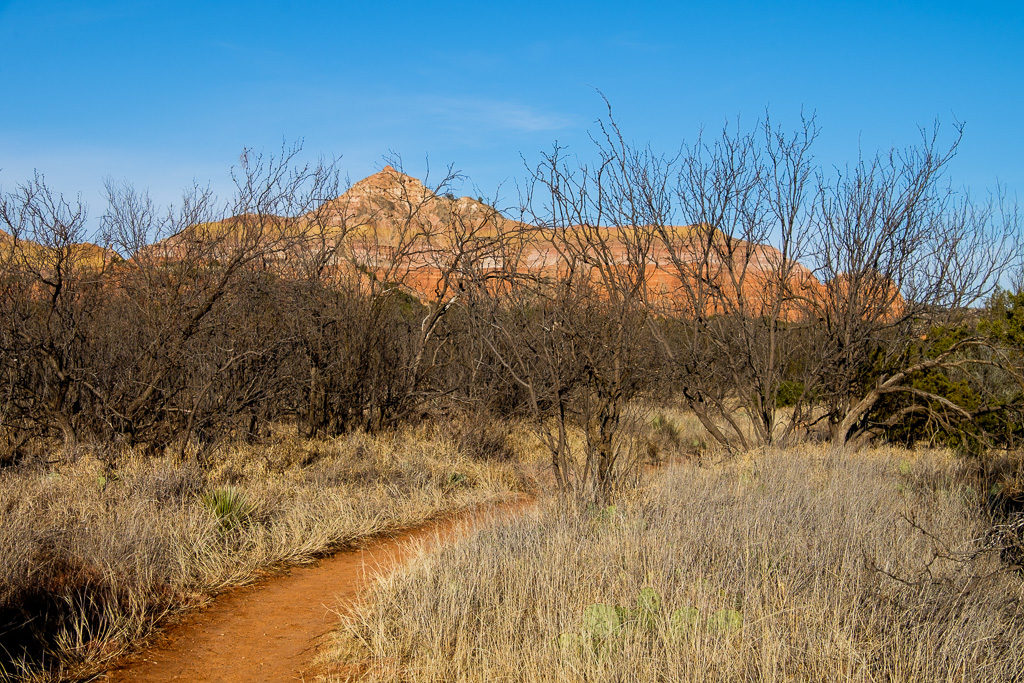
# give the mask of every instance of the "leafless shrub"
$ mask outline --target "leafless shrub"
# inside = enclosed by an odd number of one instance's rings
[[[515,459],[515,454],[509,439],[510,425],[491,416],[477,413],[466,416],[456,428],[456,446],[460,452],[475,460],[505,462]]]

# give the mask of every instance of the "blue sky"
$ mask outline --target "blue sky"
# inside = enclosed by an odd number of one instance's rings
[[[522,175],[521,154],[531,160],[556,140],[585,151],[586,131],[604,110],[595,88],[606,93],[629,137],[669,149],[730,117],[754,118],[767,107],[779,120],[793,120],[803,110],[816,112],[823,130],[817,156],[829,165],[852,157],[858,150],[914,143],[919,125],[959,119],[968,125],[953,180],[981,193],[998,181],[1024,199],[1024,2],[878,2],[551,3],[253,2],[0,2],[0,185],[8,188],[39,168],[56,187],[98,205],[103,178],[130,179],[166,202],[194,179],[225,189],[228,170],[244,146],[274,149],[284,140],[304,139],[308,153],[342,157],[343,168],[356,180],[380,168],[383,153],[401,152],[408,170],[421,175],[427,154],[435,167],[452,162],[473,180],[464,193],[489,195]]]

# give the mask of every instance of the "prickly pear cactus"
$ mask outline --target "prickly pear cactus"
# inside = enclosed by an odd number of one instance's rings
[[[568,631],[559,634],[555,639],[555,647],[564,654],[581,651],[583,644],[583,639],[578,632]]]
[[[620,613],[620,608],[614,605],[601,603],[596,603],[586,606],[583,613],[583,627],[585,632],[598,639],[606,639],[621,632],[623,620]]]
[[[641,589],[637,599],[638,607],[641,610],[656,613],[660,610],[662,601],[659,593],[653,588],[648,586]]]
[[[680,637],[690,632],[696,628],[699,620],[699,611],[694,607],[688,605],[673,611],[670,617],[669,624],[669,630],[672,635],[676,637]]]
[[[661,597],[655,589],[648,586],[643,588],[640,592],[637,598],[637,606],[635,614],[637,622],[641,627],[650,630],[654,630],[658,615],[660,612],[662,602]]]
[[[739,629],[743,623],[743,618],[741,613],[734,609],[724,609],[715,611],[708,620],[708,627],[717,631],[730,631]]]

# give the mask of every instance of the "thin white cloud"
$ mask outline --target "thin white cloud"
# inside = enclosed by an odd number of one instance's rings
[[[543,111],[521,103],[473,97],[447,97],[427,96],[420,98],[419,105],[425,113],[439,119],[441,123],[454,127],[468,127],[521,132],[539,132],[563,129],[573,124],[572,119],[567,116]]]

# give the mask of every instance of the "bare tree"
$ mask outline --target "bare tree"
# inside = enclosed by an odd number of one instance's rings
[[[526,220],[506,244],[501,281],[480,291],[472,310],[496,360],[523,391],[540,438],[549,451],[555,478],[561,491],[585,501],[606,500],[636,472],[639,456],[636,415],[629,404],[654,382],[646,300],[651,264],[653,214],[663,209],[664,191],[640,182],[666,162],[649,150],[635,150],[626,144],[613,120],[608,120],[594,139],[598,159],[594,167],[578,162],[556,146],[534,170],[522,204]]]
[[[815,234],[815,271],[826,285],[815,311],[826,342],[819,351],[822,361],[819,389],[834,440],[840,444],[869,438],[885,426],[868,415],[884,396],[900,393],[916,396],[942,408],[965,414],[966,408],[910,385],[915,375],[931,369],[982,362],[981,358],[967,359],[959,352],[988,343],[979,334],[969,334],[921,356],[916,350],[927,346],[928,336],[936,327],[962,324],[970,317],[970,307],[977,306],[995,289],[1018,251],[1014,242],[1020,227],[1016,212],[994,204],[976,205],[967,194],[955,191],[946,184],[945,170],[957,151],[963,130],[957,126],[952,144],[940,145],[938,127],[924,134],[921,146],[860,160],[855,166],[819,180],[821,187]],[[887,424],[902,419],[903,412],[885,417]],[[907,410],[925,409],[921,403]]]
[[[707,141],[702,137],[682,152],[673,190],[677,208],[668,214],[683,224],[659,223],[656,228],[661,266],[666,273],[655,305],[667,321],[659,327],[662,346],[675,373],[683,400],[717,441],[726,446],[744,448],[790,437],[805,414],[809,394],[801,390],[779,434],[777,400],[782,382],[793,373],[794,345],[801,345],[807,338],[801,333],[808,301],[816,296],[814,276],[799,262],[808,254],[812,169],[811,148],[818,132],[813,119],[806,119],[794,133],[785,133],[766,117],[753,132],[745,133],[725,127],[717,138]],[[749,417],[750,432],[740,418],[740,409]]]
[[[108,253],[85,241],[86,209],[80,199],[68,200],[53,192],[38,173],[33,178],[0,198],[0,221],[10,235],[4,239],[3,337],[3,369],[8,390],[5,427],[18,445],[29,436],[58,431],[67,445],[73,445],[79,436],[82,405],[89,400],[88,389],[81,381],[79,360],[96,307],[102,296],[102,280],[111,263]]]

